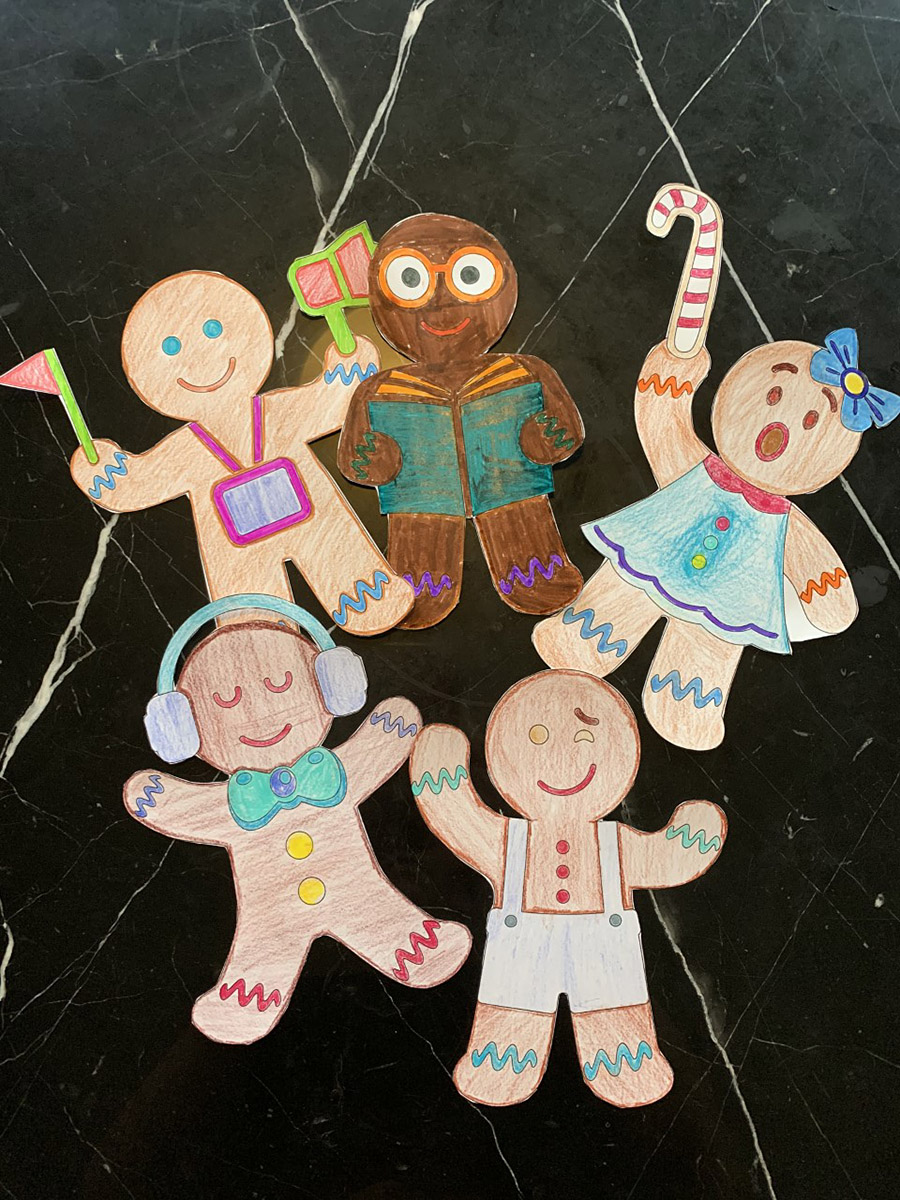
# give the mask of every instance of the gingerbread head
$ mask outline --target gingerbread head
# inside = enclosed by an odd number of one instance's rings
[[[159,281],[140,298],[127,318],[122,340],[123,369],[132,387],[147,405],[172,417],[204,423],[225,407],[244,402],[261,389],[272,365],[274,349],[272,328],[262,305],[248,290],[222,274],[204,271],[187,271]]]
[[[626,796],[634,780],[640,759],[639,735],[633,713],[618,692],[596,677],[571,670],[543,671],[517,683],[499,700],[488,721],[485,744],[488,769],[492,782],[507,803],[533,821],[545,817],[596,820],[613,810]]]
[[[497,240],[481,227],[457,217],[429,213],[407,218],[391,228],[380,241],[369,270],[371,312],[377,327],[385,340],[416,363],[444,363],[470,359],[486,352],[499,339],[512,317],[517,298],[517,278],[511,259]]]

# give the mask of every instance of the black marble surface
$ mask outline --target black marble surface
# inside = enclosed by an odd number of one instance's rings
[[[800,645],[790,660],[750,652],[739,670],[725,746],[705,755],[669,748],[641,721],[645,756],[628,812],[634,824],[658,828],[678,800],[701,795],[725,804],[732,829],[721,863],[691,886],[638,899],[658,1031],[677,1078],[670,1096],[647,1110],[617,1111],[594,1099],[580,1081],[569,1022],[561,1019],[548,1073],[535,1098],[512,1110],[478,1109],[456,1094],[448,1074],[464,1049],[476,995],[488,886],[426,833],[401,774],[365,805],[365,819],[385,870],[418,903],[471,925],[477,948],[456,979],[429,993],[404,990],[328,941],[316,943],[288,1013],[271,1036],[249,1049],[212,1045],[190,1026],[191,1000],[215,981],[233,930],[234,902],[226,852],[164,840],[126,818],[119,794],[129,773],[153,765],[141,720],[169,634],[204,598],[187,502],[111,521],[73,488],[65,462],[75,442],[56,401],[11,391],[1,397],[2,774],[0,1192],[7,1197],[419,1197],[879,1199],[898,1195],[897,682],[900,428],[867,434],[845,478],[803,503],[851,568],[862,612],[845,636]],[[0,366],[55,344],[95,433],[143,450],[171,427],[130,393],[118,359],[123,317],[146,286],[185,267],[218,268],[253,289],[287,338],[272,384],[315,373],[303,341],[321,348],[324,330],[301,318],[290,333],[286,266],[321,234],[367,218],[375,235],[418,208],[456,212],[491,228],[519,268],[520,305],[502,347],[534,350],[559,370],[585,415],[587,446],[556,478],[556,511],[572,557],[589,573],[597,562],[578,524],[647,494],[653,483],[633,426],[631,392],[644,351],[665,332],[686,233],[659,244],[644,231],[645,207],[660,184],[695,176],[724,208],[728,256],[709,338],[714,370],[696,406],[705,430],[713,384],[764,333],[815,339],[845,323],[860,329],[863,369],[900,391],[897,313],[900,10],[889,0],[594,3],[563,0],[262,0],[258,3],[8,0],[0,9]],[[474,739],[476,781],[487,787],[479,741],[491,706],[510,684],[541,666],[529,643],[531,621],[499,603],[471,538],[463,603],[440,628],[362,644],[375,697],[405,691],[430,719],[456,722]],[[636,705],[653,640],[612,677]],[[385,535],[370,492],[345,487],[377,538]],[[332,438],[319,449],[333,467]]]

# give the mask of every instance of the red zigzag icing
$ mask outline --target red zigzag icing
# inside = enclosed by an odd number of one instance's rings
[[[422,925],[428,936],[424,937],[414,930],[410,935],[410,944],[413,949],[413,953],[401,948],[396,951],[396,959],[398,967],[392,972],[399,981],[406,983],[409,978],[408,962],[414,965],[421,965],[424,960],[423,949],[433,949],[437,947],[438,941],[435,931],[440,928],[440,922],[433,919],[426,919]]]
[[[238,1002],[242,1008],[248,1006],[255,998],[258,1011],[263,1012],[272,1004],[279,1006],[281,1002],[281,994],[277,988],[272,990],[268,997],[265,997],[263,986],[258,982],[247,992],[244,978],[240,977],[230,986],[224,983],[220,986],[219,993],[220,997],[223,1001],[229,999],[236,991]]]

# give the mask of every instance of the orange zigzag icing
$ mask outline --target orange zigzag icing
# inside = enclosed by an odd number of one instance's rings
[[[847,574],[842,567],[838,567],[832,572],[824,571],[818,583],[814,580],[809,580],[804,591],[800,593],[800,599],[805,603],[810,604],[814,593],[822,597],[830,586],[837,590],[841,585],[842,580],[847,578]]]
[[[652,386],[656,394],[660,396],[668,392],[676,399],[684,393],[692,394],[694,386],[688,381],[680,385],[674,376],[670,376],[663,382],[658,374],[654,373],[647,379],[639,379],[637,385],[639,391],[646,392]]]

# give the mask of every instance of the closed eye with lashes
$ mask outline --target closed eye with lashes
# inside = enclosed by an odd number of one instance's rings
[[[276,693],[283,693],[291,687],[293,680],[291,672],[287,670],[283,683],[276,685],[268,676],[264,680],[264,685],[267,690]]]
[[[213,693],[213,699],[218,706],[226,708],[232,708],[238,704],[242,697],[242,688],[237,684],[233,697],[230,699],[223,699],[218,692]]]

